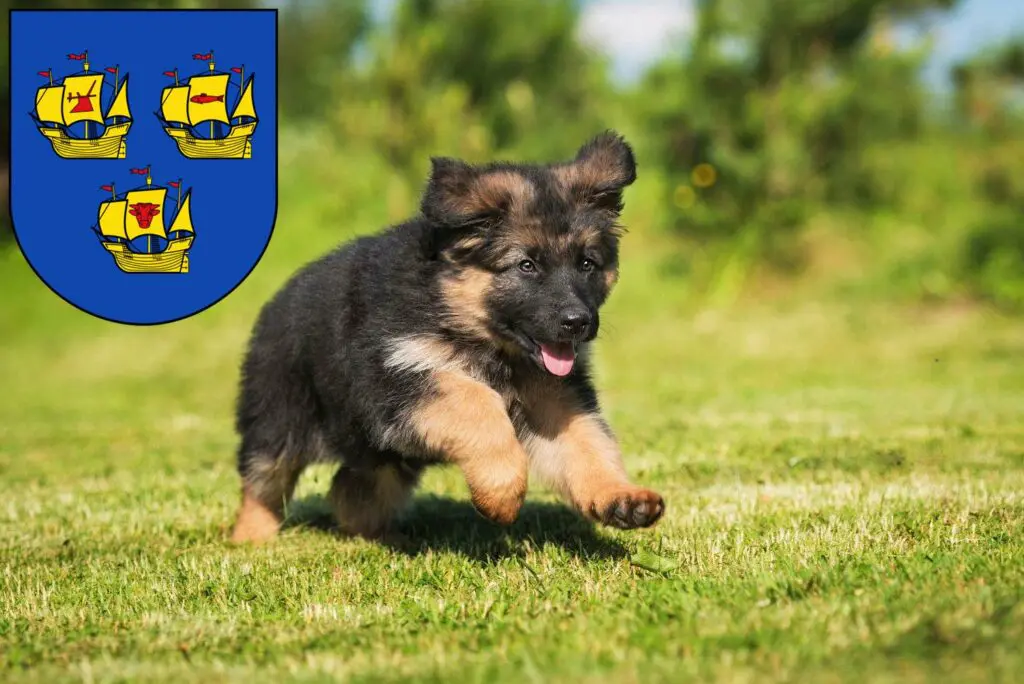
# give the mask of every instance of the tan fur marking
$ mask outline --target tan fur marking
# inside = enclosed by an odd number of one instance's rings
[[[586,247],[601,249],[603,243],[602,234],[598,228],[586,225],[576,226],[566,231],[555,230],[538,219],[526,217],[518,221],[509,221],[504,232],[494,239],[511,254],[511,258],[524,258],[532,252],[563,255],[573,254]]]
[[[521,213],[535,195],[533,185],[520,174],[509,171],[493,171],[484,174],[473,180],[466,192],[452,197],[448,208],[451,212],[468,217],[487,213],[504,207],[510,213]]]
[[[599,415],[585,411],[570,390],[560,383],[545,378],[528,387],[522,394],[529,428],[522,439],[530,459],[531,471],[539,478],[547,482],[587,517],[597,520],[615,502],[624,499],[645,500],[658,497],[654,493],[631,484],[623,466],[619,446]]]
[[[530,433],[524,441],[531,460],[531,470],[583,509],[597,490],[628,484],[617,443],[605,429],[599,416],[584,411],[566,388],[546,379],[530,387],[523,397]]]
[[[249,459],[247,471],[243,481],[243,498],[236,525],[232,537],[233,541],[246,541],[263,542],[275,536],[282,520],[285,505],[291,498],[301,471],[292,460],[282,457],[274,457],[259,455]]]
[[[288,458],[278,457],[258,457],[250,460],[247,473],[244,479],[244,489],[263,502],[272,510],[281,511],[286,503],[291,497],[300,473]]]
[[[435,374],[437,395],[414,411],[412,424],[428,449],[440,454],[461,468],[469,486],[474,505],[486,516],[499,523],[508,524],[516,518],[527,488],[527,457],[518,441],[502,397],[491,388],[461,373],[442,371]]]
[[[606,288],[610,292],[615,285],[618,281],[619,276],[619,272],[617,268],[613,268],[605,271],[604,275]]]
[[[265,505],[245,488],[243,492],[243,498],[231,539],[235,543],[253,542],[258,544],[266,542],[274,538],[278,532],[281,522],[280,516]]]
[[[586,185],[582,180],[580,170],[576,163],[569,164],[553,167],[552,171],[559,186],[567,198],[573,199],[574,191],[578,188]]]
[[[558,249],[559,234],[551,230],[538,219],[529,217],[523,217],[518,220],[510,220],[507,224],[506,230],[498,237],[504,244],[507,249],[514,249],[525,255],[532,250],[544,251]]]
[[[621,159],[618,153],[611,149],[599,148],[594,150],[585,158],[570,163],[557,166],[552,169],[555,177],[565,193],[571,198],[578,192],[585,192],[592,189],[624,184],[627,180],[624,169],[621,164]]]
[[[492,336],[486,325],[489,318],[486,308],[486,298],[493,281],[493,275],[482,268],[468,267],[463,269],[455,276],[442,283],[442,292],[452,323],[460,330],[477,338],[489,340]]]
[[[597,248],[601,246],[602,242],[602,236],[600,231],[596,226],[586,224],[577,226],[573,234],[573,239],[576,244],[584,248],[589,247],[593,247]]]

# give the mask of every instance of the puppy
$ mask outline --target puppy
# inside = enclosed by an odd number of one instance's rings
[[[550,485],[586,518],[623,529],[654,525],[665,509],[661,495],[629,482],[615,438],[600,414],[588,367],[588,346],[599,330],[599,310],[617,280],[622,192],[637,177],[633,151],[621,137],[609,131],[584,145],[570,162],[541,165],[498,163],[477,167],[454,159],[434,158],[419,216],[375,236],[354,240],[301,269],[263,309],[253,331],[243,369],[237,413],[242,502],[232,539],[261,542],[275,536],[300,473],[312,462],[340,462],[328,496],[342,531],[371,538],[384,534],[429,465],[452,463],[461,469],[478,512],[506,526],[516,519],[527,490],[528,473]]]

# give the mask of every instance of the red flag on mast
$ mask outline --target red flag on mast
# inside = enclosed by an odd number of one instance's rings
[[[205,61],[213,59],[213,52],[208,53],[193,53],[193,59]]]
[[[45,70],[47,71],[41,71],[37,72],[39,76],[46,77],[50,77],[51,73],[49,70]]]
[[[70,60],[74,60],[81,61],[86,59],[86,53],[85,52],[81,53],[68,53],[66,57]]]
[[[100,188],[101,190],[113,192],[113,186],[111,185],[101,185]]]
[[[170,187],[177,188],[180,186],[180,181],[171,181],[167,183]]]
[[[106,66],[105,71],[109,73],[116,74],[119,68],[115,67],[107,67]]]
[[[165,71],[164,70],[163,75],[170,77],[174,77],[177,73],[174,71]]]
[[[232,66],[231,71],[235,73],[240,74],[242,73],[242,68],[240,67],[233,67]]]
[[[142,168],[131,168],[130,173],[138,175],[147,175],[149,171],[149,166]]]

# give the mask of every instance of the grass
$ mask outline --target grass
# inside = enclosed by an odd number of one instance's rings
[[[331,471],[318,469],[304,477],[284,535],[269,548],[233,548],[224,541],[238,500],[231,415],[237,364],[256,309],[295,266],[344,236],[321,224],[316,202],[296,201],[296,188],[285,188],[277,234],[263,263],[237,292],[212,310],[171,326],[132,328],[98,322],[67,307],[36,281],[16,252],[0,255],[0,577],[0,679],[10,682],[93,681],[505,681],[1012,681],[1024,664],[1024,322],[971,306],[908,309],[875,302],[819,302],[807,297],[695,312],[660,263],[642,226],[627,238],[624,278],[607,311],[596,362],[604,404],[637,480],[661,490],[669,504],[665,520],[652,531],[626,533],[592,528],[542,493],[534,493],[514,527],[499,530],[473,513],[456,472],[433,471],[402,526],[408,542],[395,548],[339,538],[327,529],[322,498]],[[368,210],[357,230],[371,230],[378,217]]]

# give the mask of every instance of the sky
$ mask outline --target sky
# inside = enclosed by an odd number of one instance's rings
[[[690,0],[585,0],[580,31],[588,42],[602,48],[612,59],[616,76],[622,81],[631,81],[688,33],[695,20]],[[934,53],[924,75],[928,82],[940,88],[946,85],[950,66],[989,43],[1004,40],[1014,35],[1024,36],[1024,0],[963,0],[957,10],[941,16],[933,26]]]

